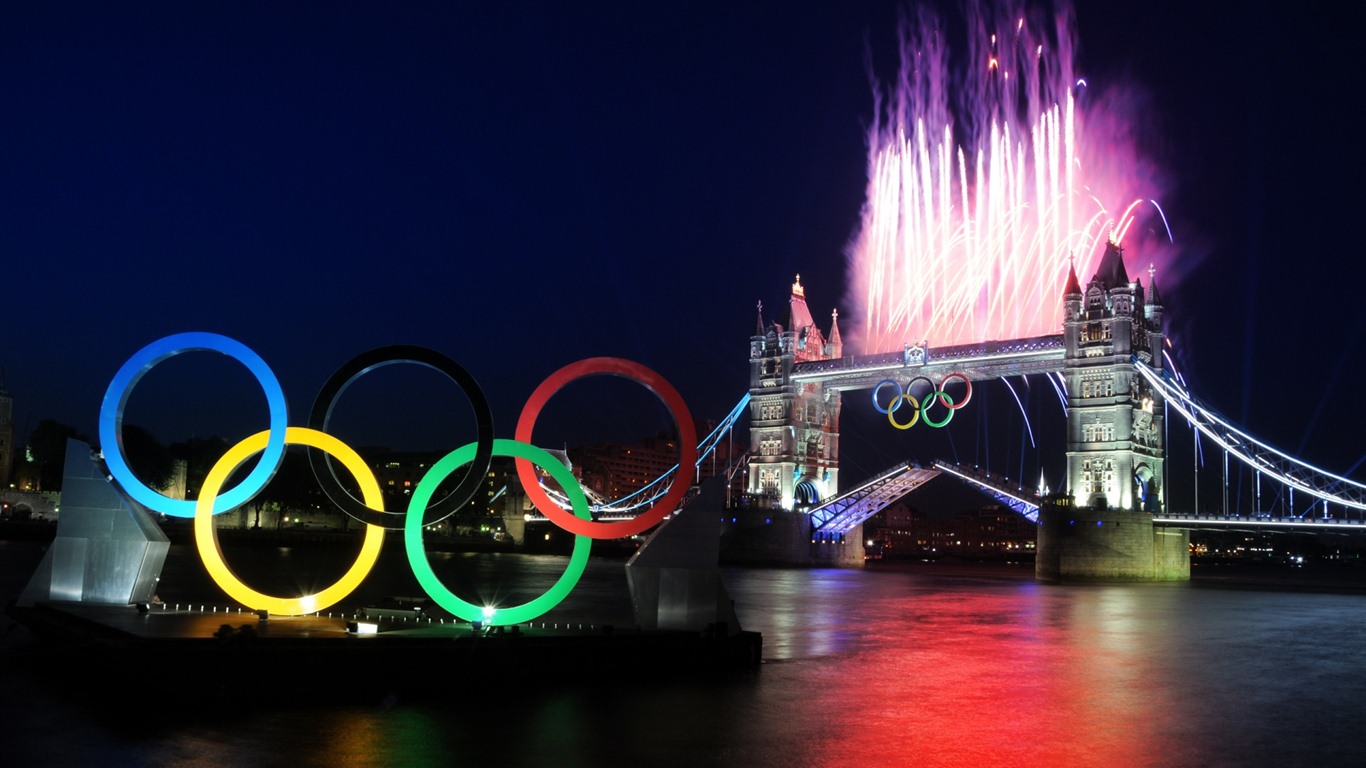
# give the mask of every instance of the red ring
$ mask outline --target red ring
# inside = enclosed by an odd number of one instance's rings
[[[971,398],[972,394],[972,384],[970,379],[964,374],[960,372],[952,372],[947,374],[942,378],[937,390],[941,402],[944,402],[944,395],[946,395],[944,388],[945,384],[951,379],[956,378],[962,381],[966,387],[966,392],[962,400],[955,404],[943,403],[951,410],[957,410],[966,405]]]
[[[674,509],[687,493],[693,468],[697,461],[696,429],[689,410],[678,392],[662,377],[652,370],[632,361],[617,358],[599,357],[571,363],[552,374],[538,386],[528,399],[519,418],[515,434],[516,441],[534,445],[532,435],[535,422],[546,402],[569,382],[591,375],[604,374],[621,376],[635,380],[659,397],[672,414],[679,432],[680,448],[679,468],[667,492],[646,512],[628,521],[606,522],[583,520],[556,505],[542,489],[531,462],[519,457],[514,459],[519,478],[528,496],[539,511],[558,526],[568,532],[596,539],[620,538],[640,533],[657,524]]]

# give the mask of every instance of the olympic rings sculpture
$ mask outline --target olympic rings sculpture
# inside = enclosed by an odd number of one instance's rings
[[[399,344],[370,350],[345,363],[325,383],[315,401],[308,427],[290,427],[284,393],[267,364],[249,348],[230,338],[212,333],[190,332],[163,337],[138,351],[115,374],[104,396],[98,421],[103,457],[113,480],[138,504],[166,515],[193,519],[196,548],[211,578],[233,599],[252,609],[280,615],[300,615],[320,611],[342,600],[359,586],[378,560],[386,529],[403,530],[406,557],[423,590],[439,605],[460,619],[492,625],[527,622],[557,606],[571,591],[585,570],[592,539],[620,538],[640,533],[659,523],[688,492],[686,473],[676,473],[668,490],[652,509],[629,521],[593,522],[585,492],[563,462],[530,443],[535,422],[548,400],[566,384],[590,375],[614,375],[633,379],[660,397],[672,414],[680,435],[680,467],[696,463],[696,434],[690,411],[675,389],[655,372],[633,361],[604,357],[585,359],[558,369],[535,390],[522,409],[514,440],[495,439],[487,401],[474,378],[450,358],[426,348]],[[213,351],[232,357],[247,367],[265,391],[269,408],[269,428],[243,439],[219,458],[207,475],[197,501],[171,499],[140,482],[127,462],[122,441],[123,414],[133,387],[155,365],[171,356],[192,351]],[[441,582],[428,561],[422,541],[424,528],[448,516],[474,497],[494,455],[511,457],[530,500],[548,519],[576,536],[567,569],[548,591],[521,606],[477,606],[453,594]],[[287,445],[306,446],[314,475],[331,501],[367,527],[357,560],[337,582],[312,595],[286,599],[257,592],[242,582],[227,564],[211,518],[246,504],[263,490],[279,468]],[[461,388],[475,410],[477,439],[444,455],[421,478],[404,511],[386,510],[380,486],[372,471],[352,448],[325,431],[337,398],[361,375],[397,362],[423,365],[443,373]],[[558,483],[569,500],[572,513],[561,508],[542,491],[536,467]],[[357,501],[339,481],[327,457],[337,460],[356,481],[362,497]],[[468,464],[465,476],[448,496],[434,503],[432,498],[444,479]],[[261,457],[251,472],[230,490],[222,487],[238,468],[258,453]]]
[[[971,401],[972,384],[964,373],[952,372],[945,375],[937,385],[924,375],[912,377],[904,388],[894,379],[884,379],[875,386],[872,393],[873,408],[878,412],[886,414],[891,425],[900,430],[907,430],[923,419],[927,427],[942,428],[950,422],[955,412]],[[944,389],[951,379],[959,379],[967,388],[961,401],[956,402]],[[885,385],[895,387],[896,393],[884,407],[879,402],[879,395]],[[912,410],[910,419],[903,423],[897,421],[895,414],[903,404],[909,405]],[[945,412],[941,420],[935,421],[930,414],[930,409],[936,402],[944,404]],[[931,386],[931,390],[918,399],[911,393],[918,381]]]

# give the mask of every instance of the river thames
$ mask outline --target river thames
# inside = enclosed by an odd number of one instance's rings
[[[60,664],[6,617],[0,685],[0,763],[9,766],[354,766],[371,765],[612,766],[1231,766],[1366,765],[1360,730],[1366,719],[1366,590],[1224,582],[1198,574],[1191,583],[1067,586],[1035,584],[1030,566],[983,569],[879,566],[871,569],[726,568],[723,576],[744,628],[763,633],[763,663],[756,669],[719,680],[660,680],[646,664],[620,679],[584,679],[577,685],[453,685],[444,700],[276,706],[267,680],[241,681],[260,690],[259,703],[227,711],[164,706],[157,691],[186,683],[187,669],[148,669],[146,692],[130,693],[125,712],[105,715],[82,704],[79,686],[60,677]],[[594,559],[578,588],[552,616],[630,625],[632,617],[622,560]],[[549,584],[565,563],[559,556],[453,555],[478,579],[493,579],[506,595]],[[0,542],[6,600],[18,592],[41,551],[35,542]],[[172,580],[196,591],[205,588],[192,549],[176,545],[162,574],[163,599],[178,599]],[[395,668],[396,675],[421,675],[423,670]]]

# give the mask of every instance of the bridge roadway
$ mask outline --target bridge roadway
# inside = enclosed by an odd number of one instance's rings
[[[1274,515],[1269,513],[1242,515],[1196,514],[1165,512],[1153,514],[1153,524],[1157,527],[1192,529],[1254,530],[1275,529],[1303,529],[1366,532],[1366,518],[1292,516]],[[989,493],[1010,508],[1035,522],[1040,501],[1038,494],[1022,490],[1018,484],[1003,476],[993,475],[978,468],[970,468],[936,460],[932,465],[936,470],[950,474]]]
[[[843,534],[906,494],[911,492],[942,472],[977,487],[1010,509],[1036,523],[1041,499],[1037,493],[1029,490],[1007,477],[993,474],[980,468],[936,460],[926,469],[906,461],[879,474],[862,485],[811,511],[812,527],[816,533]],[[1341,517],[1279,516],[1270,514],[1232,515],[1160,513],[1153,516],[1153,526],[1166,528],[1232,530],[1299,529],[1366,532],[1366,519]]]
[[[794,364],[791,379],[797,383],[818,382],[833,391],[873,389],[880,381],[908,372],[925,376],[936,383],[950,373],[961,374],[972,381],[1059,371],[1063,369],[1064,353],[1063,335],[1058,334],[1003,341],[992,341],[936,348],[912,347],[900,352],[844,357],[839,359]]]

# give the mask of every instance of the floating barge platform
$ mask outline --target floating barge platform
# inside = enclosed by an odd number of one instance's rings
[[[553,622],[486,628],[451,619],[350,614],[263,617],[248,611],[207,606],[136,605],[116,606],[52,602],[26,607],[8,606],[9,616],[30,630],[70,677],[98,689],[119,690],[171,675],[179,684],[157,689],[226,699],[267,695],[273,700],[348,701],[450,697],[472,684],[596,684],[603,681],[688,679],[741,672],[760,665],[762,642],[759,632],[728,632],[722,627],[703,632],[627,629],[601,625]]]
[[[425,616],[407,597],[405,605],[346,609],[336,614],[268,615],[266,611],[206,605],[167,605],[154,596],[171,541],[149,512],[116,486],[89,445],[71,438],[64,468],[63,507],[56,534],[28,583],[6,613],[40,640],[33,669],[88,694],[139,691],[155,680],[158,695],[283,700],[300,697],[309,702],[392,696],[451,698],[471,684],[497,682],[481,692],[519,682],[579,685],[730,673],[759,665],[762,643],[759,633],[743,631],[718,575],[719,515],[713,513],[725,488],[716,478],[710,479],[684,512],[661,524],[625,566],[635,622],[631,628],[558,621],[491,627],[456,619]],[[701,514],[690,511],[705,501]]]

